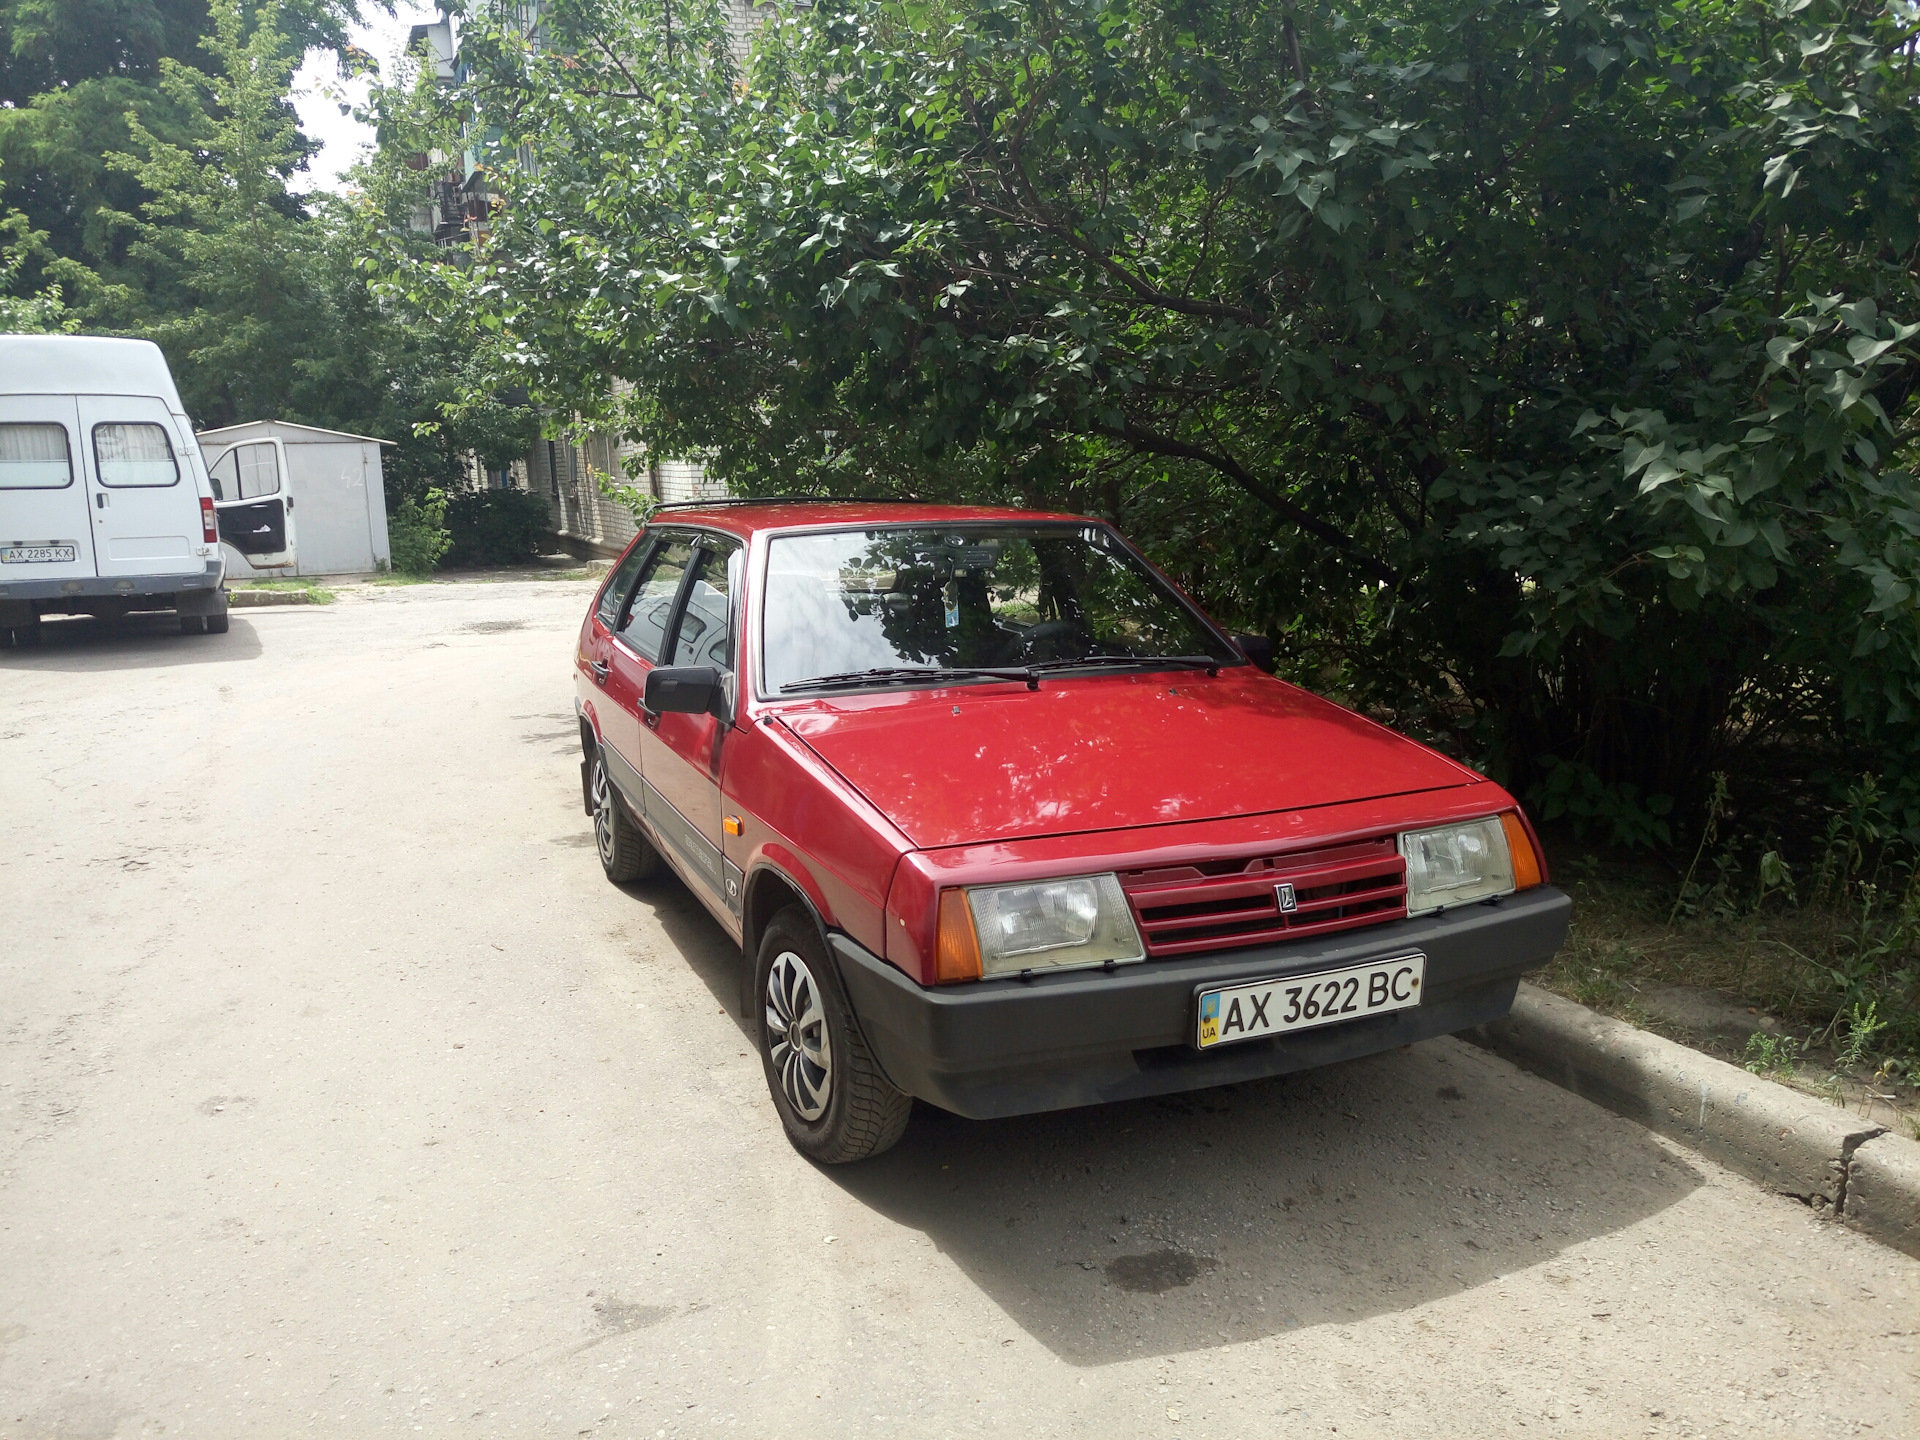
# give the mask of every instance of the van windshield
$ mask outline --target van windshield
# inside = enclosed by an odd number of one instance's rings
[[[763,689],[768,693],[827,687],[827,677],[845,677],[849,687],[861,684],[867,671],[942,670],[1137,662],[1156,657],[1238,664],[1240,659],[1191,608],[1101,526],[1016,525],[899,528],[776,537],[770,545],[763,617]]]

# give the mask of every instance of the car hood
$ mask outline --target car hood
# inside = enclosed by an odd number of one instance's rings
[[[1194,672],[1048,678],[1037,691],[1001,684],[840,696],[780,712],[787,726],[896,825],[916,847],[926,848],[1285,811],[1477,783],[1476,773],[1339,706],[1246,667],[1234,667],[1213,678]]]

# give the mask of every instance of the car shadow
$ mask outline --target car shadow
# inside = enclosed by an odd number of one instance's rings
[[[1685,1198],[1704,1178],[1635,1125],[1452,1038],[1271,1080],[1129,1102],[992,1121],[971,1121],[920,1102],[898,1147],[868,1162],[822,1170],[843,1191],[894,1222],[924,1234],[1021,1328],[1075,1366],[1191,1351],[1421,1306],[1544,1262],[1585,1241],[1630,1227]],[[631,892],[648,902],[678,952],[740,1028],[740,951],[677,878],[667,873]]]
[[[229,632],[219,635],[181,635],[178,618],[170,613],[140,613],[113,620],[85,616],[44,619],[41,625],[42,641],[36,645],[0,648],[0,669],[76,672],[172,667],[189,664],[230,663],[255,659],[264,652],[257,629],[240,615],[231,615]]]
[[[928,1238],[1024,1330],[1074,1366],[1191,1351],[1417,1307],[1544,1262],[1580,1242],[1633,1225],[1684,1198],[1703,1178],[1637,1127],[1457,1041],[1445,1039],[1313,1072],[1141,1101],[982,1123],[918,1103],[902,1143],[877,1159],[824,1172],[850,1195]]]

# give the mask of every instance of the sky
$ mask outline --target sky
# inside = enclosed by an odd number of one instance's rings
[[[304,175],[295,177],[294,190],[338,189],[345,171],[372,140],[372,128],[340,114],[339,104],[364,104],[368,82],[345,83],[333,55],[316,52],[309,55],[294,77],[293,98],[303,132],[326,147],[311,161]],[[379,12],[376,1],[362,5],[369,20],[350,29],[352,42],[379,59],[384,73],[390,75],[395,58],[403,51],[410,26],[437,18],[437,6],[417,0],[397,0],[392,17]]]

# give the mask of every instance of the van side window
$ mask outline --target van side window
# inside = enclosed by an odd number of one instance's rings
[[[93,438],[99,480],[105,486],[122,488],[163,487],[177,484],[179,469],[167,430],[159,424],[144,422],[112,422],[94,425]]]
[[[259,498],[278,494],[280,487],[278,459],[272,444],[263,442],[236,446],[224,453],[208,473],[216,502]]]
[[[72,483],[73,475],[66,428],[61,424],[39,423],[0,423],[0,490],[64,488]]]
[[[635,579],[651,548],[651,541],[644,538],[636,542],[612,573],[602,593],[597,610],[598,619],[610,631],[617,629],[620,614],[633,587]]]
[[[240,499],[237,454],[237,449],[227,451],[208,471],[214,498],[218,503]]]

